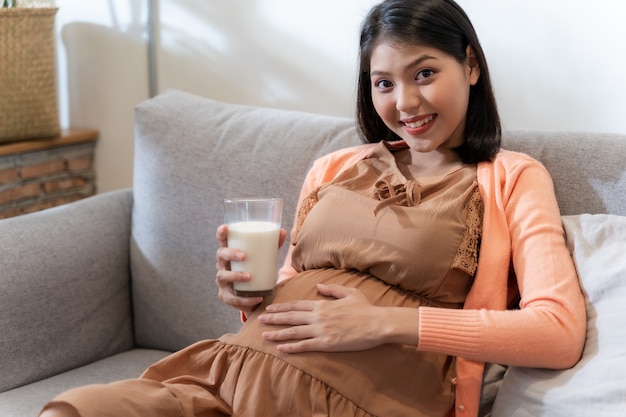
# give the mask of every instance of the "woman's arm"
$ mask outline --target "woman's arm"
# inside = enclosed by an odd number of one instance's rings
[[[574,265],[566,245],[559,211],[550,176],[543,166],[529,158],[517,159],[515,165],[494,168],[490,184],[496,184],[485,195],[485,218],[478,274],[463,311],[420,308],[420,349],[436,351],[479,361],[532,367],[563,368],[571,367],[579,360],[585,340],[586,317],[584,300]],[[519,310],[502,311],[506,303],[506,287],[509,261],[507,253],[514,269],[521,298]],[[497,305],[491,309],[487,304]]]
[[[384,343],[418,344],[418,348],[480,361],[533,367],[564,368],[573,366],[579,359],[585,339],[585,305],[573,262],[565,244],[564,235],[550,177],[542,166],[532,160],[526,160],[506,176],[506,181],[494,181],[503,187],[495,192],[497,201],[485,201],[493,207],[486,211],[485,229],[479,265],[479,271],[464,310],[423,307],[419,309],[373,307],[357,291],[338,286],[320,286],[317,291],[336,299],[331,301],[298,301],[271,306],[259,319],[267,324],[291,324],[291,328],[265,333],[267,339],[286,342],[278,348],[286,353],[317,350],[334,351],[366,349]],[[511,261],[516,272],[521,301],[519,310],[505,310],[507,299],[508,268]]]

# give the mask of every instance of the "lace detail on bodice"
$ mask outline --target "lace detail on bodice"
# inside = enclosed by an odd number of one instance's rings
[[[463,235],[457,252],[453,259],[451,267],[459,269],[467,273],[472,276],[475,276],[478,264],[478,260],[482,230],[484,210],[484,205],[478,187],[476,187],[469,200],[466,207],[467,212],[466,225],[465,231]]]
[[[296,245],[297,241],[297,237],[304,221],[309,213],[313,207],[318,201],[319,199],[318,195],[319,191],[322,187],[320,186],[315,189],[307,196],[303,200],[297,213],[296,220],[295,232],[292,238],[292,245]]]

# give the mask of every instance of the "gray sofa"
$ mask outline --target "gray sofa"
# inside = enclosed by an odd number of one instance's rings
[[[221,199],[228,196],[282,196],[285,200],[284,226],[290,229],[301,182],[314,159],[333,150],[361,143],[352,120],[298,112],[225,104],[178,91],[169,91],[136,107],[135,167],[133,188],[111,192],[37,213],[0,221],[0,416],[35,416],[43,403],[61,391],[74,386],[137,376],[144,368],[165,355],[199,340],[238,330],[239,314],[217,300],[215,284],[215,229],[221,222]],[[611,134],[523,131],[505,131],[504,148],[525,152],[541,160],[552,174],[563,215],[602,213],[626,216],[626,136]]]

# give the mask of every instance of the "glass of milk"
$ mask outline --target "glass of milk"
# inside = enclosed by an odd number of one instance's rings
[[[276,279],[276,267],[279,245],[283,201],[279,198],[229,198],[223,200],[224,219],[228,229],[227,241],[229,247],[241,250],[247,255],[244,261],[231,261],[231,271],[247,271],[251,276],[251,280],[247,282],[234,282],[235,295],[247,297],[264,297],[272,294]]]

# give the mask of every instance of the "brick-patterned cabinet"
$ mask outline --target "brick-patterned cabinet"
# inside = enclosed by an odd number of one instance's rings
[[[93,166],[95,147],[99,132],[92,130],[66,130],[58,137],[53,139],[31,140],[0,145],[0,219],[33,212],[81,199],[95,194],[96,190],[95,174]]]

